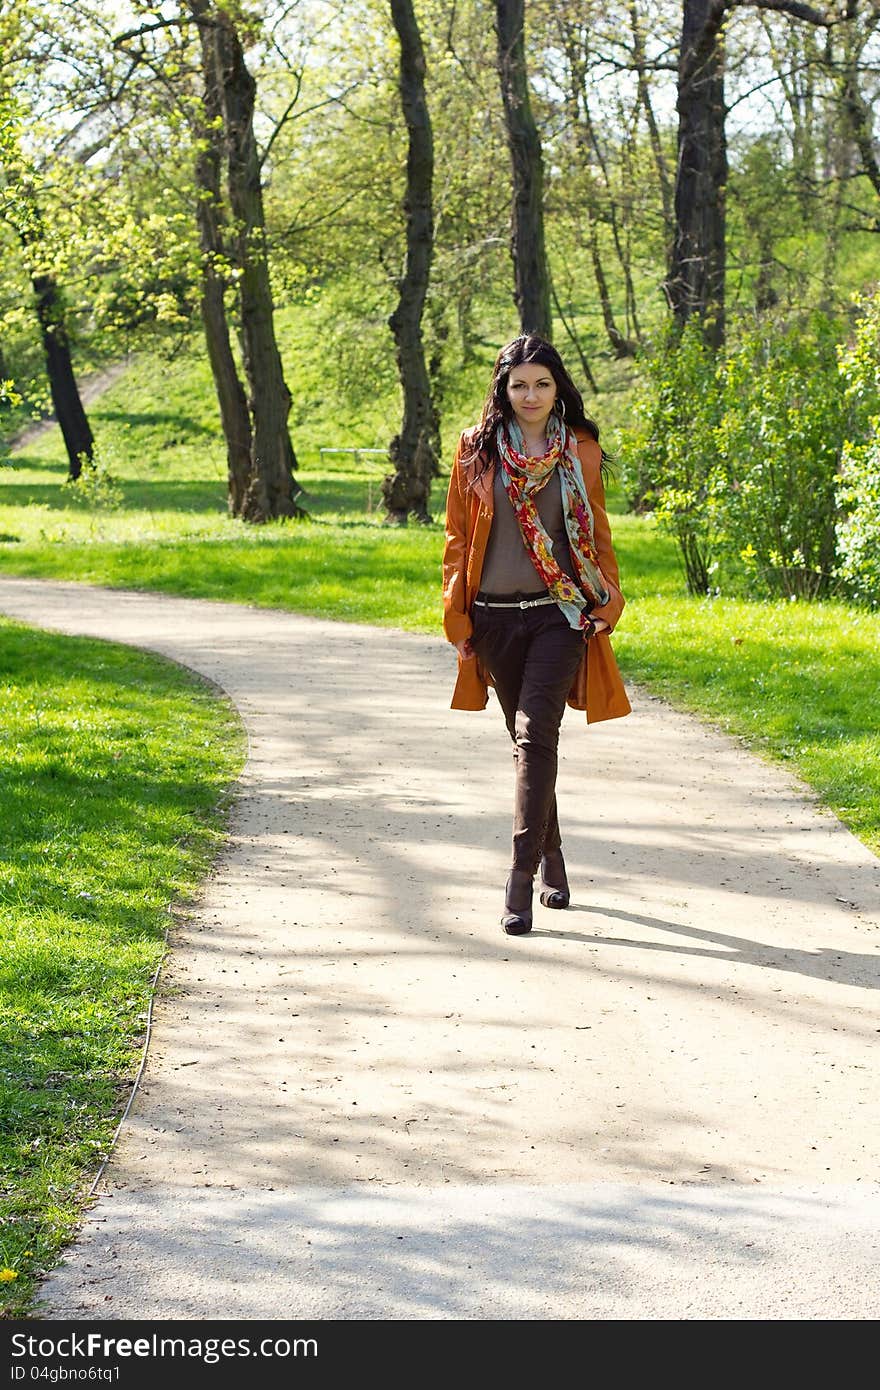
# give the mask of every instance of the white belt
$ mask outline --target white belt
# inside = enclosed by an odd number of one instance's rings
[[[489,608],[511,608],[526,609],[556,603],[555,599],[549,595],[544,597],[531,600],[509,601],[494,601],[474,599],[474,605]]]

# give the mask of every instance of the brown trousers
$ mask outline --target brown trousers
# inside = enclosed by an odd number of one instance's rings
[[[472,614],[474,651],[492,679],[513,745],[515,768],[515,795],[512,844],[512,868],[535,874],[543,853],[559,849],[561,842],[555,794],[559,732],[567,697],[583,652],[583,634],[571,628],[556,604],[532,608],[487,609],[475,604]]]

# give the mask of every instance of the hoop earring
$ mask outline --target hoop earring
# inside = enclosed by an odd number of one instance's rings
[[[558,397],[556,403],[561,421],[565,421],[565,403],[564,398]]]

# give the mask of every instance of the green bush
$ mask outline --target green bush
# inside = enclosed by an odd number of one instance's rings
[[[874,423],[874,439],[862,447],[848,445],[845,451],[837,496],[846,513],[837,525],[838,557],[837,573],[851,598],[872,607],[880,607],[880,416]]]
[[[873,607],[880,606],[880,291],[860,301],[862,313],[856,326],[853,343],[840,351],[840,372],[846,384],[846,396],[851,408],[853,429],[845,442],[836,493],[838,508],[836,574],[851,598]]]
[[[96,446],[91,460],[84,454],[80,456],[81,472],[77,478],[67,477],[62,486],[74,504],[90,512],[103,512],[119,510],[123,503],[123,495],[121,487],[112,472],[106,454],[106,450]]]
[[[688,325],[680,337],[670,333],[656,352],[646,359],[647,390],[634,407],[638,424],[632,447],[622,461],[622,482],[633,510],[651,510],[662,528],[675,538],[684,568],[689,593],[707,594],[719,538],[716,523],[716,501],[720,480],[716,434],[721,408],[714,358],[695,325]]]
[[[729,588],[743,588],[759,597],[817,598],[833,587],[835,562],[836,481],[846,427],[847,404],[838,368],[837,346],[842,326],[818,312],[804,322],[780,331],[762,324],[747,332],[718,368],[724,407],[716,437],[722,466],[727,476],[719,520]]]
[[[726,356],[715,358],[693,324],[678,338],[670,336],[646,363],[646,390],[635,410],[640,424],[625,466],[624,482],[632,507],[651,509],[661,527],[676,539],[691,594],[721,592],[760,598],[818,599],[844,587],[851,596],[872,604],[880,601],[880,487],[877,477],[880,406],[880,309],[876,298],[865,302],[852,345],[841,349],[844,324],[818,312],[789,326],[767,319],[741,331]]]

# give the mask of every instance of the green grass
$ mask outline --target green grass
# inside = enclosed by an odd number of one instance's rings
[[[443,526],[384,528],[376,504],[385,460],[366,456],[360,462],[318,455],[321,443],[375,446],[375,422],[355,422],[343,437],[305,415],[295,436],[311,522],[248,527],[227,517],[225,505],[225,454],[218,432],[209,376],[203,362],[183,362],[170,372],[145,358],[91,412],[101,448],[123,491],[122,505],[115,511],[77,507],[62,485],[65,460],[55,431],[0,471],[0,533],[20,538],[0,543],[0,571],[232,600],[436,634],[440,631],[439,572]],[[688,598],[672,543],[645,518],[621,514],[622,501],[612,488],[609,498],[628,607],[614,643],[626,676],[747,740],[756,753],[785,762],[873,849],[880,849],[880,736],[871,694],[880,688],[880,617],[838,604],[765,604]],[[616,452],[624,448],[632,379],[628,374],[608,377],[609,389],[593,403]],[[455,431],[473,411],[463,391],[460,420],[448,422],[447,458]],[[446,480],[437,480],[432,504],[441,518]],[[154,405],[161,380],[161,408]]]
[[[645,597],[629,609],[615,646],[624,671],[654,692],[743,739],[753,752],[784,763],[876,853],[880,850],[880,738],[877,715],[877,692],[880,688],[880,624],[877,617],[838,605],[751,604],[740,601]]]
[[[105,642],[49,635],[0,619],[0,912],[3,918],[0,963],[0,1272],[0,1313],[15,1317],[27,1311],[37,1281],[71,1236],[88,1186],[105,1155],[139,1064],[152,979],[162,955],[170,904],[193,893],[223,837],[225,792],[242,764],[244,739],[236,714],[211,686],[164,660]]]

